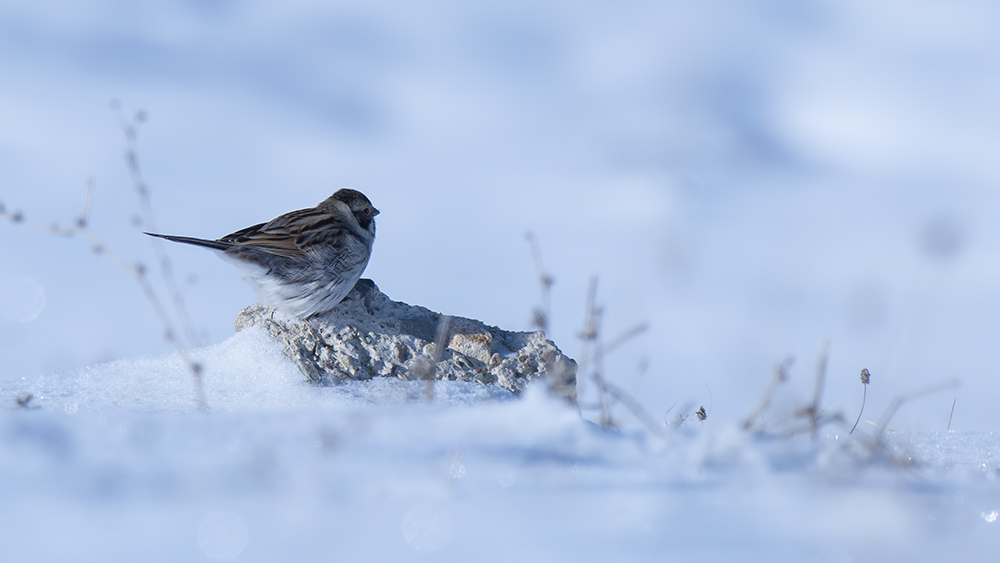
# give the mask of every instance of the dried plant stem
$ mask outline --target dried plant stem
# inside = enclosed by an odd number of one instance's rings
[[[598,347],[598,354],[603,355],[610,353],[612,351],[629,340],[648,330],[649,326],[647,322],[642,322],[626,331],[612,340],[610,344]]]
[[[583,329],[578,335],[581,341],[581,348],[579,356],[579,367],[577,373],[577,388],[578,397],[584,396],[587,368],[594,369],[591,364],[596,364],[599,358],[590,358],[591,349],[599,336],[601,310],[595,304],[598,279],[595,275],[590,281],[586,303]],[[598,385],[598,400],[602,402],[605,396]],[[604,403],[599,407],[602,411],[602,419],[604,414]]]
[[[581,349],[577,374],[577,395],[582,397],[584,384],[588,370],[598,394],[598,401],[596,406],[600,411],[599,423],[603,426],[614,426],[611,411],[614,402],[620,402],[644,425],[656,435],[662,435],[662,430],[641,404],[620,388],[606,381],[603,376],[603,357],[624,343],[648,329],[648,323],[642,323],[626,331],[610,342],[606,347],[600,341],[602,308],[597,305],[596,300],[598,278],[593,275],[588,288],[583,330],[577,335],[581,340]],[[547,330],[550,322],[551,306],[550,294],[554,279],[545,269],[537,239],[533,232],[529,232],[525,235],[530,245],[541,289],[542,305],[534,310],[533,325],[543,331]]]
[[[857,419],[849,434],[853,434],[853,432],[857,426],[860,419],[862,415],[865,404],[866,398],[866,391],[870,381],[871,374],[867,368],[862,368],[860,375],[860,379],[863,385],[863,399],[860,411]]]
[[[857,426],[859,422],[862,415],[865,404],[866,399],[866,395],[867,385],[863,385],[863,398],[862,405],[855,423],[849,433],[849,434],[853,434],[853,433]]]
[[[820,402],[825,384],[825,377],[829,354],[829,340],[825,340],[822,345],[818,360],[816,374],[813,401],[807,411],[810,419],[810,435],[815,438],[819,426],[819,422],[822,412],[820,409]]]
[[[529,232],[525,235],[531,247],[533,257],[540,285],[542,303],[541,307],[535,308],[533,312],[533,317],[532,324],[543,332],[547,332],[551,316],[551,305],[550,300],[551,288],[554,283],[554,279],[544,268],[539,245],[534,233]]]
[[[45,224],[30,220],[21,212],[8,212],[0,201],[0,217],[58,236],[68,238],[79,236],[86,239],[94,253],[102,256],[134,277],[165,328],[164,337],[175,349],[193,377],[195,403],[200,410],[208,409],[202,379],[202,367],[189,353],[187,347],[178,335],[171,318],[148,278],[146,265],[130,260],[108,248],[96,233],[89,228],[89,215],[94,189],[93,181],[89,180],[85,192],[81,213],[72,227],[62,227],[57,224]],[[137,151],[137,126],[145,120],[145,114],[139,111],[132,121],[125,118],[118,103],[114,101],[112,108],[127,139],[126,161],[140,204],[144,221],[147,227],[155,230],[155,221],[148,189],[142,177]],[[179,290],[173,278],[171,262],[156,239],[152,239],[164,276],[169,295],[191,345],[197,345],[197,338]]]
[[[140,165],[138,146],[138,128],[146,119],[146,114],[140,110],[131,121],[126,118],[118,102],[112,102],[112,109],[126,138],[127,146],[125,158],[134,189],[139,199],[144,227],[153,232],[159,232],[148,187],[143,177]],[[172,263],[164,249],[161,239],[150,237],[150,241],[158,258],[165,286],[189,343],[194,347],[200,343],[191,319],[184,304],[183,297],[174,279]]]
[[[953,402],[949,416],[948,424],[946,430],[950,431],[950,428],[954,412],[955,406],[957,399],[953,399]]]
[[[756,421],[767,409],[778,387],[788,379],[788,370],[793,362],[793,358],[789,357],[780,364],[775,367],[772,377],[756,408],[745,420],[742,427],[747,430],[761,430],[761,425]]]
[[[599,424],[603,426],[614,426],[611,410],[615,402],[621,403],[645,426],[656,435],[662,436],[662,430],[658,424],[640,403],[622,389],[608,382],[603,376],[603,359],[606,354],[648,329],[648,323],[641,323],[629,329],[614,339],[607,345],[602,345],[600,338],[601,332],[600,328],[602,309],[596,304],[597,276],[591,279],[587,298],[586,311],[583,330],[578,335],[582,341],[579,375],[585,375],[589,369],[590,378],[598,392],[598,402],[597,406],[600,410]],[[578,389],[579,383],[584,377],[578,377]]]
[[[896,431],[892,429],[881,425],[872,421],[866,420],[866,424],[867,423],[880,429],[894,433]]]
[[[72,227],[63,227],[56,224],[46,224],[29,219],[21,212],[8,212],[4,206],[0,203],[0,216],[16,223],[60,237],[71,238],[79,236],[86,240],[94,253],[105,258],[134,277],[165,328],[164,338],[173,345],[184,363],[193,374],[195,386],[195,400],[199,409],[206,409],[206,404],[201,379],[201,366],[188,353],[185,347],[177,338],[173,329],[171,320],[159,298],[149,282],[145,266],[140,263],[133,262],[107,247],[96,233],[89,228],[87,214],[93,190],[93,183],[89,182],[87,187],[83,212]]]
[[[949,381],[932,385],[921,390],[916,391],[907,395],[899,396],[894,399],[877,425],[881,428],[886,428],[894,415],[903,405],[914,400],[946,390],[960,386],[960,380],[954,379]]]
[[[815,439],[819,429],[825,424],[835,421],[843,422],[843,416],[839,413],[825,416],[826,408],[821,404],[823,390],[825,385],[826,373],[829,354],[829,341],[824,341],[821,347],[818,359],[816,371],[813,397],[810,403],[793,411],[787,416],[782,416],[775,420],[769,421],[769,424],[805,419],[808,424],[810,436]],[[778,386],[787,380],[788,376],[787,371],[792,361],[790,358],[777,367],[773,376],[755,411],[744,420],[743,428],[755,432],[763,432],[763,424],[760,420],[763,414],[768,408]]]
[[[112,110],[117,118],[127,143],[126,162],[135,191],[138,197],[144,226],[154,232],[158,231],[149,190],[141,171],[138,149],[138,128],[146,119],[146,112],[138,111],[131,121],[126,118],[119,103],[115,100],[112,104]],[[166,328],[165,338],[172,343],[193,376],[197,407],[203,410],[207,408],[202,378],[202,366],[190,357],[184,344],[176,333],[171,320],[145,275],[145,268],[140,267],[142,275],[138,277],[140,284]],[[159,239],[151,236],[150,240],[158,259],[163,279],[169,297],[190,345],[195,347],[200,343],[185,305],[180,291],[174,279],[172,264]]]
[[[447,315],[441,315],[438,325],[434,346],[433,356],[430,364],[426,366],[425,370],[419,374],[419,378],[425,381],[423,392],[423,400],[429,402],[433,400],[434,385],[437,366],[443,355],[444,350],[448,343],[448,337],[450,329],[451,317]]]
[[[641,422],[654,434],[663,437],[662,429],[649,413],[633,398],[628,394],[619,388],[601,379],[601,383],[605,392],[620,402]]]

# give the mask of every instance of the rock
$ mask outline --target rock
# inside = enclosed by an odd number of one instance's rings
[[[265,328],[271,337],[284,343],[284,355],[296,364],[309,381],[326,384],[346,379],[366,380],[375,377],[396,377],[403,380],[425,379],[474,381],[487,385],[498,385],[518,395],[529,381],[544,377],[552,391],[572,404],[576,401],[576,362],[566,356],[540,332],[510,332],[467,318],[451,317],[448,332],[442,341],[448,343],[435,364],[436,346],[435,339],[443,316],[424,308],[390,300],[370,279],[361,279],[343,301],[328,315],[306,321],[283,315],[273,309],[258,304],[242,309],[235,322],[237,332],[254,325]]]

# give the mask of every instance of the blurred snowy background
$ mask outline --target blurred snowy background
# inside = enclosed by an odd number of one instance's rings
[[[525,232],[537,234],[547,268],[554,277],[551,338],[575,357],[588,280],[597,274],[607,339],[645,320],[651,329],[609,357],[609,378],[639,398],[654,417],[685,401],[713,406],[710,421],[735,421],[748,414],[776,364],[793,355],[792,389],[807,397],[820,344],[831,339],[827,404],[852,418],[861,395],[858,373],[864,366],[873,373],[867,408],[879,413],[895,395],[958,376],[964,386],[908,406],[893,420],[903,430],[942,430],[956,398],[954,429],[1000,427],[994,345],[1000,313],[1000,235],[997,151],[1000,146],[998,8],[987,2],[489,2],[280,2],[191,1],[175,3],[93,2],[9,2],[0,4],[0,202],[34,220],[70,224],[79,212],[85,185],[93,178],[92,226],[116,251],[153,264],[150,242],[133,222],[138,209],[123,158],[126,142],[109,108],[111,99],[150,115],[138,142],[161,231],[211,238],[318,202],[343,185],[362,190],[381,211],[374,255],[366,273],[392,298],[512,329],[526,329],[541,296]],[[133,279],[87,250],[86,245],[6,223],[0,225],[0,389],[6,380],[170,351],[158,322]],[[237,312],[255,298],[233,268],[199,249],[174,247],[169,250],[203,345],[225,341]]]

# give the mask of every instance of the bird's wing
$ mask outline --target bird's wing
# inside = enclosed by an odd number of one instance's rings
[[[219,241],[232,243],[237,247],[251,247],[270,254],[292,258],[304,256],[311,247],[320,244],[336,244],[346,230],[339,219],[333,215],[314,208],[288,212],[268,222],[256,225],[234,232],[219,239]]]

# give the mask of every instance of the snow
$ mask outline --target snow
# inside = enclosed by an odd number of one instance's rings
[[[9,406],[0,414],[0,522],[9,561],[345,560],[632,561],[675,559],[762,561],[946,560],[958,555],[988,560],[1000,545],[995,522],[1000,505],[1000,432],[887,432],[877,447],[874,426],[847,436],[845,423],[826,426],[817,438],[755,434],[724,424],[689,422],[659,435],[643,431],[605,429],[585,420],[563,400],[549,396],[544,384],[529,387],[522,397],[476,383],[436,382],[433,402],[422,401],[422,383],[383,378],[326,387],[310,385],[263,330],[253,328],[193,354],[203,364],[208,412],[195,409],[189,372],[177,355],[116,361],[71,372],[23,379],[0,390],[5,400],[31,391],[36,397],[24,407]]]
[[[957,376],[963,387],[899,418],[911,430],[944,429],[952,400],[957,398],[956,429],[1000,427],[1000,412],[992,408],[995,320],[1000,314],[995,150],[999,70],[991,8],[976,2],[842,2],[750,4],[729,0],[700,3],[633,2],[626,6],[436,0],[419,9],[378,2],[277,6],[260,3],[195,2],[122,8],[117,0],[91,0],[69,11],[62,3],[4,4],[0,14],[0,68],[7,79],[0,93],[0,203],[42,224],[73,224],[89,179],[95,187],[89,224],[111,249],[148,266],[161,291],[158,262],[134,220],[139,208],[121,155],[126,142],[107,103],[118,98],[127,116],[144,109],[149,117],[139,133],[139,156],[161,232],[216,237],[322,200],[342,185],[360,189],[382,212],[367,276],[392,298],[513,330],[530,330],[531,311],[541,300],[526,231],[536,233],[547,270],[554,278],[550,335],[562,351],[575,354],[589,279],[597,274],[605,335],[611,338],[644,321],[651,328],[620,351],[630,359],[610,375],[656,413],[679,401],[717,402],[715,415],[736,423],[746,396],[757,394],[773,365],[792,355],[807,374],[822,340],[831,339],[829,397],[846,406],[855,400],[857,372],[867,367],[886,392],[870,397],[877,411],[898,394]],[[0,297],[0,379],[74,369],[107,360],[170,352],[161,325],[132,278],[87,251],[87,244],[4,223],[0,227],[0,287],[27,276],[44,293],[44,309],[17,309]],[[200,345],[225,341],[236,314],[255,299],[235,269],[199,249],[167,248]],[[75,334],[52,347],[52,334]]]
[[[206,401],[214,411],[231,412],[281,411],[356,404],[397,404],[420,398],[423,390],[419,381],[407,382],[378,378],[368,386],[349,381],[334,388],[322,388],[309,385],[297,367],[281,355],[282,345],[270,338],[261,327],[251,327],[216,345],[192,352],[191,358],[202,366],[202,377]],[[111,408],[150,412],[183,411],[192,408],[195,387],[188,366],[179,355],[162,358],[120,360],[71,372],[45,375],[20,382],[3,390],[9,393],[33,393],[32,404],[47,409],[70,411],[99,411]],[[508,391],[476,384],[448,386],[438,392],[442,399],[457,404],[512,398]]]
[[[313,388],[259,332],[232,334],[233,319],[255,296],[229,265],[195,249],[167,249],[194,331],[186,346],[205,367],[206,412],[196,411],[192,381],[138,283],[82,241],[0,220],[0,539],[0,560],[527,560],[867,561],[995,559],[998,550],[996,341],[1000,304],[998,169],[1000,70],[997,6],[977,1],[659,2],[598,3],[481,1],[286,3],[198,1],[164,4],[95,0],[73,3],[42,1],[0,3],[0,205],[39,224],[73,225],[92,179],[89,225],[110,249],[147,267],[156,291],[167,295],[122,155],[126,142],[108,102],[150,115],[139,131],[139,158],[161,232],[212,238],[321,201],[339,187],[359,188],[382,211],[367,276],[392,298],[511,330],[528,330],[541,295],[526,232],[536,234],[552,286],[549,337],[571,357],[577,352],[590,276],[597,275],[604,343],[645,321],[650,328],[604,359],[604,376],[658,420],[705,405],[710,417],[655,435],[619,405],[613,414],[622,429],[607,431],[533,389],[521,401],[477,384],[436,384],[434,403],[424,404],[420,384],[384,380]],[[817,350],[831,342],[821,409],[853,422],[860,404],[859,370],[873,374],[862,422],[851,436],[845,423],[825,425],[816,438],[750,434],[740,429],[778,363],[795,359],[765,421],[777,422],[810,401]],[[962,385],[906,403],[882,433],[874,425],[894,399],[957,377]],[[579,400],[589,408],[598,398],[593,381],[582,379]]]

